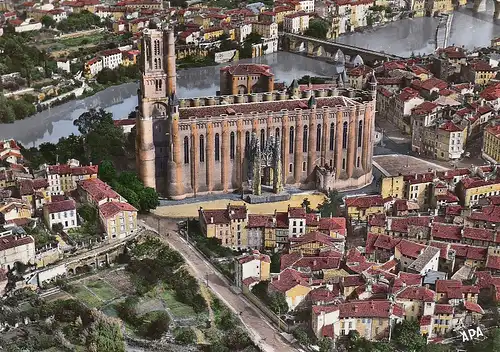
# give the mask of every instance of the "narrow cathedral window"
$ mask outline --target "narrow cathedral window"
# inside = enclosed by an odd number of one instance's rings
[[[250,145],[250,132],[248,131],[246,131],[245,136],[245,149],[247,152]]]
[[[217,132],[215,135],[215,161],[219,161],[220,159],[220,150],[219,135]]]
[[[205,151],[204,140],[204,136],[202,135],[200,135],[200,140],[199,144],[200,152],[200,162],[204,162],[205,160]]]
[[[280,129],[278,128],[276,128],[275,137],[277,142],[280,138]]]
[[[235,158],[235,136],[234,132],[231,132],[230,137],[230,158],[231,160]]]
[[[330,152],[334,150],[335,132],[335,128],[334,123],[331,123],[330,128],[329,145]]]
[[[361,121],[359,121],[358,130],[358,147],[361,147],[362,143],[363,126],[363,122]]]
[[[290,131],[289,146],[289,152],[291,155],[294,151],[294,127],[290,127]]]
[[[185,164],[189,164],[189,138],[186,136],[184,139],[184,162]]]
[[[160,53],[160,42],[159,40],[155,40],[154,45],[154,53],[155,55],[159,55]]]
[[[345,171],[346,165],[346,161],[344,157],[342,160],[342,169],[344,169]]]
[[[303,152],[307,152],[308,150],[308,126],[304,126],[303,135]]]
[[[360,158],[358,155],[357,160],[357,166],[359,169],[360,165]]]
[[[343,133],[342,148],[345,149],[347,148],[347,140],[348,128],[348,124],[349,123],[345,122],[343,124]]]
[[[322,135],[321,126],[319,123],[317,126],[317,130],[316,147],[316,151],[321,151],[321,139]]]
[[[261,129],[260,134],[260,148],[262,152],[264,150],[265,142],[265,133],[264,129]]]

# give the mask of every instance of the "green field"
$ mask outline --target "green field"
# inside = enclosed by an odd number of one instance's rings
[[[193,308],[187,305],[176,300],[173,292],[169,290],[165,290],[161,293],[161,297],[165,302],[173,316],[177,318],[187,318],[194,317],[197,315],[194,311]]]
[[[98,297],[88,290],[85,286],[79,284],[77,285],[73,285],[74,292],[72,292],[72,295],[82,301],[89,307],[93,308],[97,308],[101,306],[102,302]]]
[[[100,33],[99,34],[95,34],[88,36],[83,36],[71,38],[63,39],[59,39],[58,43],[68,47],[80,46],[92,44],[98,44],[101,42],[105,41],[109,35],[110,34]]]
[[[119,292],[113,287],[104,281],[102,280],[96,280],[86,284],[86,286],[102,300],[104,301],[108,301],[116,298],[120,296],[120,292]]]

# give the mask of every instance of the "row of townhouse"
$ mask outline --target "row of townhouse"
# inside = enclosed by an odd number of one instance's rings
[[[500,180],[497,175],[497,166],[479,166],[477,167],[452,169],[444,171],[435,171],[406,175],[389,176],[383,177],[381,185],[381,199],[391,198],[402,199],[414,202],[423,210],[431,208],[444,210],[446,208],[440,206],[444,205],[448,206],[458,204],[467,207],[475,205],[483,198],[500,194]],[[363,198],[362,196],[357,202],[362,202]],[[371,212],[381,213],[375,209]],[[355,208],[351,212],[355,213]],[[370,212],[369,209],[364,212]]]
[[[139,55],[140,54],[139,50],[129,50],[123,51],[119,49],[111,49],[99,52],[97,56],[86,62],[84,66],[84,72],[87,77],[94,77],[105,68],[111,69],[115,69],[121,66],[121,65],[126,66],[133,65],[137,64]]]
[[[199,209],[199,219],[203,233],[208,238],[215,238],[221,241],[222,246],[238,249],[262,249],[277,250],[285,247],[296,248],[306,248],[310,252],[314,252],[325,243],[334,245],[343,251],[344,241],[346,233],[346,223],[345,218],[337,217],[323,218],[318,214],[307,214],[303,207],[289,207],[287,212],[276,212],[266,215],[248,213],[246,206],[228,205],[226,209]]]
[[[101,229],[108,241],[120,240],[134,233],[137,229],[137,210],[97,177],[98,166],[80,166],[76,160],[70,160],[66,165],[45,165],[33,176],[27,168],[18,164],[10,164],[9,169],[0,170],[1,181],[0,188],[0,226],[6,228],[5,232],[0,232],[0,268],[11,269],[16,261],[28,264],[35,264],[35,244],[32,237],[27,236],[22,226],[31,226],[38,221],[43,221],[49,230],[66,231],[79,226],[79,218],[77,214],[77,199],[80,204],[89,203],[97,208]]]

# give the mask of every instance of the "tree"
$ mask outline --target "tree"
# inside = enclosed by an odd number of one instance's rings
[[[273,293],[269,295],[269,305],[272,311],[276,313],[277,314],[285,314],[287,313],[289,308],[288,304],[284,295],[280,293]]]
[[[305,35],[313,37],[322,39],[326,39],[328,32],[329,28],[328,27],[328,23],[323,20],[319,19],[314,19],[309,22],[309,28],[305,31]]]
[[[245,330],[239,326],[233,326],[230,330],[225,333],[222,339],[222,343],[231,351],[239,351],[250,345],[251,345],[251,341],[248,335]]]
[[[339,214],[340,210],[340,206],[342,203],[342,199],[338,193],[338,191],[334,189],[329,191],[327,197],[328,198],[322,202],[318,207],[322,217],[325,217],[336,216]]]
[[[153,188],[149,187],[145,187],[144,189],[140,191],[138,195],[139,195],[140,211],[143,212],[148,212],[152,209],[154,209],[159,205],[159,201],[158,194]]]
[[[51,17],[50,16],[44,15],[41,19],[40,21],[45,28],[48,28],[53,27],[56,25],[56,21]]]
[[[421,351],[426,345],[426,339],[421,335],[418,321],[405,320],[395,326],[393,334],[394,342],[398,348],[409,351]]]
[[[98,131],[103,126],[109,124],[113,124],[112,114],[108,112],[101,108],[99,110],[92,108],[79,116],[73,123],[77,128],[80,134],[84,136],[88,136],[92,132]]]
[[[16,116],[13,109],[11,105],[7,103],[7,98],[4,97],[3,94],[0,94],[0,123],[12,123],[16,120]]]
[[[302,203],[301,206],[306,209],[306,210],[307,213],[311,213],[312,211],[311,207],[310,209],[310,204],[311,204],[308,198],[304,198]]]
[[[116,170],[114,166],[112,161],[108,160],[103,160],[99,166],[98,173],[99,180],[100,179],[105,182],[110,183],[116,178]]]
[[[89,331],[86,340],[86,344],[89,350],[97,352],[103,351],[112,352],[125,352],[125,347],[123,337],[120,327],[117,323],[99,312],[93,312],[95,320],[88,329]]]
[[[192,344],[196,342],[196,335],[194,331],[189,327],[181,327],[175,330],[175,341],[183,345],[187,345]]]
[[[303,345],[309,345],[310,343],[311,342],[307,332],[304,328],[300,327],[299,327],[292,332],[292,333],[299,343]]]
[[[145,336],[151,339],[159,339],[164,333],[168,331],[170,323],[170,317],[166,311],[161,311],[159,312],[155,312],[155,316],[150,322],[146,322],[143,328],[144,332],[143,332]]]
[[[318,341],[319,351],[320,352],[329,352],[333,351],[333,341],[329,338],[328,338],[324,337],[326,338],[322,338]]]
[[[62,223],[57,223],[52,225],[52,231],[56,233],[60,233],[62,232],[64,228]]]
[[[224,309],[220,312],[219,316],[216,317],[215,322],[217,326],[218,327],[223,331],[227,331],[231,329],[235,326],[237,325],[236,317],[234,315],[229,309]]]

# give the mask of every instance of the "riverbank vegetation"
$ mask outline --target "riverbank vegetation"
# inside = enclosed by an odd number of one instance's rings
[[[31,95],[26,95],[22,96],[18,99],[12,98],[7,98],[2,94],[0,92],[0,123],[12,123],[16,120],[20,120],[32,115],[36,113],[36,108],[34,104],[35,97]]]

